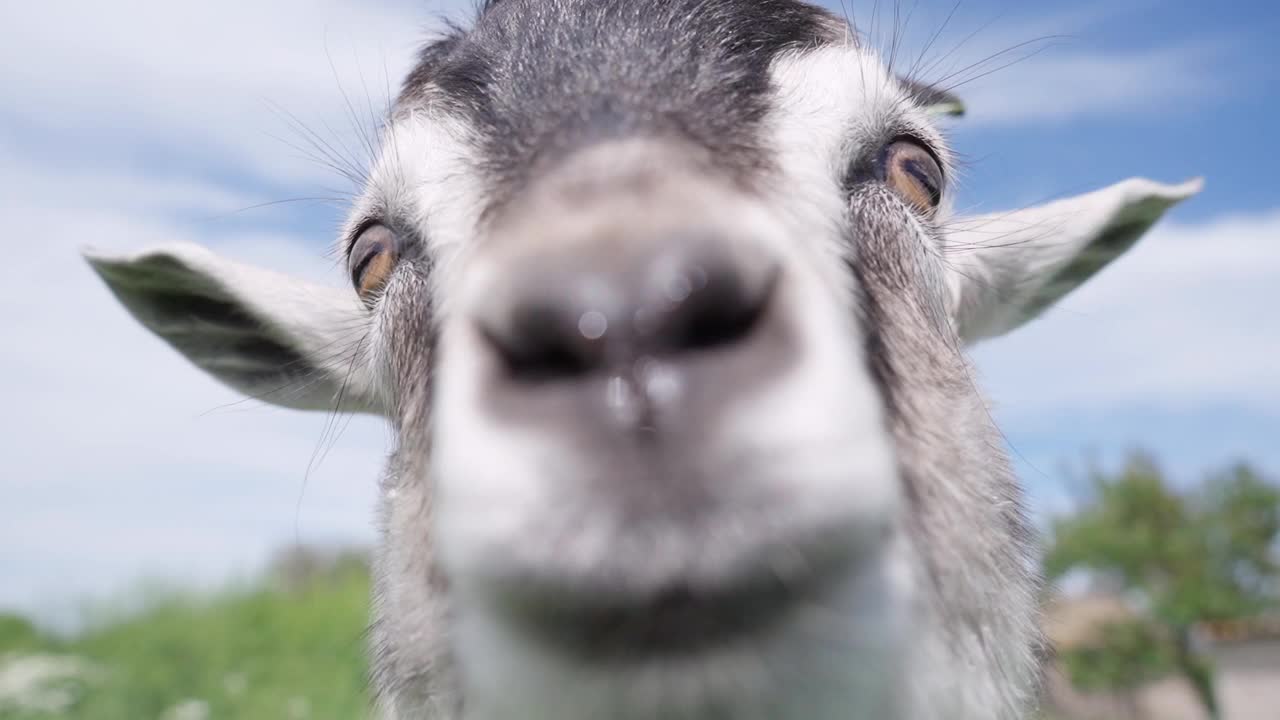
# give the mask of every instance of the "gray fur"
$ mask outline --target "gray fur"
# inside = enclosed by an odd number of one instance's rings
[[[921,668],[940,662],[932,677],[946,681],[921,690],[936,695],[925,703],[945,718],[946,696],[960,689],[979,700],[993,718],[1018,717],[1028,706],[1039,674],[1033,656],[1039,645],[1035,542],[1023,508],[1022,493],[1009,464],[1001,438],[974,382],[972,369],[942,305],[943,285],[936,258],[930,258],[923,246],[901,241],[893,210],[894,202],[882,188],[868,186],[855,191],[851,206],[851,236],[856,238],[858,262],[851,264],[861,290],[870,362],[886,400],[902,478],[913,509],[902,517],[920,563],[913,569],[928,588],[917,616],[938,626],[920,652],[933,657],[921,660]],[[970,674],[956,668],[955,656],[970,656]]]

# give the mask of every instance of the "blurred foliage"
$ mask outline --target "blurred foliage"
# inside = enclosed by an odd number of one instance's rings
[[[234,718],[240,720],[350,719],[369,716],[364,638],[369,612],[369,575],[355,554],[319,555],[293,550],[282,557],[264,587],[203,598],[172,596],[155,599],[139,614],[99,624],[68,640],[42,634],[17,618],[0,618],[0,717],[4,720],[43,720],[51,718],[109,720]]]
[[[1148,622],[1136,621],[1132,622],[1109,622],[1100,627],[1096,641],[1069,650],[1060,654],[1069,678],[1075,686],[1083,690],[1108,692],[1128,690],[1163,677],[1175,669],[1174,661],[1168,649],[1168,644],[1161,641],[1159,628]]]
[[[35,650],[47,643],[37,628],[26,619],[10,615],[0,614],[0,653],[22,650]]]
[[[1280,535],[1280,490],[1255,470],[1243,464],[1210,474],[1200,486],[1181,492],[1173,488],[1151,458],[1134,453],[1118,473],[1091,472],[1091,498],[1074,514],[1055,519],[1045,560],[1047,574],[1053,579],[1075,570],[1087,570],[1121,588],[1144,612],[1137,620],[1110,625],[1087,647],[1069,649],[1062,654],[1073,682],[1084,689],[1128,689],[1171,672],[1178,672],[1189,682],[1211,718],[1219,718],[1211,662],[1195,641],[1194,629],[1200,622],[1248,617],[1276,606],[1280,579],[1275,543]]]

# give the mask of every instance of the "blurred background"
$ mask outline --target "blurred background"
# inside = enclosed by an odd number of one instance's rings
[[[340,285],[345,279],[329,249],[353,186],[333,165],[366,163],[382,112],[423,39],[445,18],[466,19],[471,0],[302,0],[195,2],[0,2],[0,204],[7,236],[0,278],[4,334],[0,381],[7,408],[0,423],[0,718],[351,718],[365,712],[363,644],[375,480],[390,436],[374,419],[298,414],[243,400],[200,373],[131,320],[76,255],[82,245],[121,250],[174,241],[200,242],[232,257]],[[968,213],[1009,209],[1079,193],[1137,174],[1168,182],[1204,175],[1207,190],[1170,213],[1139,246],[1037,322],[975,350],[981,376],[1028,490],[1056,591],[1044,599],[1053,655],[1045,711],[1055,718],[1277,718],[1280,706],[1280,623],[1276,615],[1277,474],[1280,470],[1280,202],[1275,179],[1279,9],[1259,0],[1212,11],[1205,2],[1140,0],[1022,2],[901,0],[897,17],[900,58],[922,56],[923,78],[956,86],[970,112],[947,126],[965,160],[958,203]],[[886,48],[894,38],[894,4],[845,0],[861,29]]]

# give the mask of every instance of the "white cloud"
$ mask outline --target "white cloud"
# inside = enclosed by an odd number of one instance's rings
[[[970,111],[965,123],[977,126],[1025,125],[1034,122],[1060,123],[1086,116],[1113,116],[1117,114],[1158,113],[1215,93],[1215,71],[1208,53],[1175,48],[1141,52],[1047,52],[992,73],[990,77],[977,79],[960,90]]]
[[[140,150],[219,164],[222,169],[288,182],[317,177],[319,164],[296,156],[283,141],[303,144],[281,111],[294,114],[340,150],[361,157],[361,126],[367,128],[403,75],[434,20],[423,3],[379,3],[350,0],[287,0],[202,3],[132,0],[128,2],[13,2],[0,5],[0,118],[73,145],[73,150],[112,158],[122,163],[135,162]],[[357,119],[352,120],[342,94],[349,96]],[[460,5],[452,0],[436,4],[437,11]]]
[[[1280,254],[1275,251],[1280,235],[1280,210],[1224,217],[1197,224],[1167,222],[1158,226],[1134,249],[1038,320],[1005,338],[980,346],[976,354],[990,394],[1007,418],[1032,417],[1054,412],[1139,404],[1156,407],[1184,409],[1206,404],[1230,404],[1269,412],[1280,405],[1280,327],[1271,316],[1280,305]]]

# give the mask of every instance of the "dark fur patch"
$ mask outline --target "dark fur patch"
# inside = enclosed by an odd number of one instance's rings
[[[282,391],[288,389],[291,382],[307,379],[315,372],[313,365],[235,302],[198,293],[147,288],[113,289],[115,294],[143,324],[155,331],[164,341],[197,364],[228,382],[257,391],[263,386],[278,386]],[[235,358],[233,366],[222,363],[224,358]]]
[[[270,400],[274,397],[286,403],[302,383],[315,382],[315,366],[292,347],[287,339],[280,337],[214,282],[189,268],[182,260],[166,255],[153,255],[131,263],[102,263],[95,266],[119,301],[142,323],[173,348],[219,379],[260,399]]]
[[[1118,257],[1128,251],[1147,230],[1151,223],[1144,218],[1122,221],[1106,228],[1102,234],[1063,268],[1025,305],[1023,312],[1029,318],[1037,316],[1062,297],[1080,285]]]
[[[492,180],[493,202],[501,202],[541,167],[584,145],[607,139],[637,135],[670,137],[707,149],[712,161],[739,179],[768,164],[758,127],[767,110],[770,64],[785,50],[814,47],[833,40],[837,22],[826,10],[794,0],[504,0],[486,3],[471,30],[456,30],[423,50],[417,67],[405,83],[399,103],[402,107],[420,101],[432,86],[478,130],[483,168]]]

